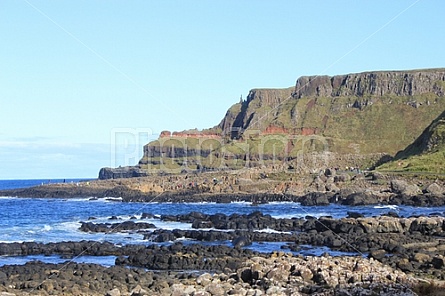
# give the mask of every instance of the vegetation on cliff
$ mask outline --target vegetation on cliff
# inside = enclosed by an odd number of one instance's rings
[[[394,161],[385,164],[379,167],[380,170],[404,171],[419,172],[445,173],[445,111],[439,117],[434,120],[414,142],[405,149],[396,154]]]
[[[393,156],[415,141],[422,133],[445,109],[445,69],[427,69],[423,70],[370,72],[333,76],[320,76],[302,77],[297,80],[295,87],[280,89],[252,89],[246,99],[230,107],[225,116],[218,125],[202,132],[195,130],[171,133],[166,130],[159,139],[144,146],[144,155],[137,168],[154,172],[180,172],[194,170],[235,169],[249,167],[280,166],[284,169],[294,168],[313,169],[328,166],[332,157],[339,161],[336,165],[367,167],[382,161],[384,155]],[[438,149],[428,152],[428,156],[416,154],[408,166],[412,170],[438,171],[435,167],[443,163],[443,155]],[[398,155],[397,160],[413,154],[413,148],[409,148],[406,152]],[[435,124],[436,134],[440,134],[438,126],[442,119]],[[422,167],[416,163],[428,162],[432,164]]]

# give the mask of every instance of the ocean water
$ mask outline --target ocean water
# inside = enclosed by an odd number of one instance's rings
[[[93,218],[95,222],[118,222],[109,220],[113,216],[117,216],[121,222],[136,218],[139,219],[143,213],[149,213],[158,216],[168,214],[176,215],[189,213],[193,211],[209,214],[222,213],[228,215],[233,213],[246,214],[258,211],[276,218],[286,218],[312,216],[316,217],[325,216],[332,216],[336,218],[346,217],[348,211],[358,212],[368,216],[374,216],[384,214],[390,211],[396,211],[400,216],[423,215],[437,214],[444,215],[445,207],[427,208],[420,208],[405,206],[366,206],[352,207],[337,205],[310,207],[302,206],[298,203],[272,203],[253,206],[249,203],[234,203],[228,204],[206,203],[126,203],[104,199],[73,198],[69,199],[53,198],[44,199],[40,198],[19,198],[2,196],[0,200],[0,242],[53,242],[86,240],[107,241],[119,244],[152,244],[144,239],[141,234],[119,233],[106,234],[98,233],[86,233],[79,230],[81,223]],[[9,264],[23,264],[30,260],[38,260],[50,262],[62,262],[66,260],[56,256],[18,257],[0,257],[0,265]],[[0,182],[1,189],[19,188],[41,184],[42,180],[9,180]],[[143,221],[155,224],[157,228],[168,229],[191,229],[191,224],[175,222],[164,222],[157,219],[144,219]],[[260,251],[268,252],[280,249],[285,242],[280,243],[254,243],[249,248]],[[90,257],[75,259],[84,262],[93,262],[109,266],[115,260],[111,257],[104,258]],[[324,248],[313,248],[309,246],[303,249],[303,253],[316,255],[331,250]],[[70,182],[77,182],[82,180],[64,180]],[[224,245],[231,242],[219,242]]]
[[[77,179],[36,179],[14,180],[0,180],[0,190],[11,189],[24,188],[41,185],[45,184],[56,183],[74,183],[87,181],[92,179],[79,178]]]

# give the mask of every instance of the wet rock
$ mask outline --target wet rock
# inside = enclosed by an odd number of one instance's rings
[[[386,251],[381,249],[379,250],[375,250],[370,252],[369,254],[369,258],[373,258],[380,261],[381,260],[386,256]]]
[[[344,205],[355,206],[364,205],[368,205],[377,204],[379,201],[376,196],[369,192],[356,192],[358,193],[353,193],[347,196],[346,199],[341,202]]]
[[[244,236],[242,236],[235,238],[232,242],[232,243],[235,248],[239,248],[251,245],[252,243],[250,239]]]
[[[150,219],[154,218],[154,215],[150,213],[142,213],[141,218],[142,219]]]
[[[121,223],[100,223],[86,222],[82,222],[80,229],[81,231],[98,233],[99,232],[103,233],[116,232],[133,230],[152,229],[157,227],[154,224],[141,222],[126,221]]]
[[[364,217],[364,215],[360,213],[356,212],[348,211],[347,214],[347,218],[360,218]]]
[[[319,206],[328,205],[330,204],[329,200],[330,194],[319,192],[314,192],[306,195],[301,198],[300,201],[301,205],[306,206]]]

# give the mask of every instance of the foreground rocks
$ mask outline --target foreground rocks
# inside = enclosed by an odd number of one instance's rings
[[[152,224],[139,221],[124,222],[120,228],[117,223],[98,224],[97,229],[92,221],[84,223],[81,227],[84,231],[127,231],[144,232],[147,239],[161,244],[119,246],[106,242],[84,241],[41,244],[33,242],[0,244],[0,256],[51,255],[57,254],[66,259],[84,255],[116,257],[115,266],[108,268],[94,264],[78,264],[68,261],[64,264],[48,264],[34,262],[21,266],[0,266],[0,292],[13,293],[19,295],[224,295],[371,295],[415,295],[411,289],[419,283],[413,276],[439,280],[444,280],[445,270],[445,217],[417,217],[401,218],[393,215],[378,217],[362,217],[349,212],[349,218],[335,219],[330,217],[287,219],[275,219],[258,211],[247,215],[209,215],[193,212],[183,215],[159,217],[169,221],[186,221],[195,225],[193,230],[152,230]],[[327,255],[318,257],[295,255],[283,253],[262,254],[245,248],[251,241],[286,241],[288,251],[296,251],[304,245],[326,246],[334,250],[354,252],[361,256],[332,257]],[[184,244],[176,240],[184,238],[212,242],[212,245],[200,244]],[[275,227],[286,232],[260,232],[264,228],[273,229]],[[223,231],[199,229],[203,226],[219,227]],[[231,239],[234,247],[217,244]],[[153,217],[146,213],[142,217]],[[236,228],[228,231],[227,226]]]
[[[267,255],[259,255],[248,258],[236,269],[212,273],[180,272],[175,271],[163,272],[148,271],[144,269],[116,266],[107,268],[92,264],[46,264],[39,262],[32,262],[22,266],[0,266],[0,291],[17,295],[161,295],[328,295],[352,295],[347,293],[351,292],[357,295],[376,293],[383,295],[417,295],[410,289],[417,284],[417,280],[376,261],[359,257],[342,258],[325,256],[321,257],[304,257],[281,253],[275,253]]]
[[[150,229],[151,224],[130,222],[129,226],[136,232],[143,234],[145,239],[153,243],[167,243],[173,245],[160,247],[155,245],[144,248],[135,247],[138,251],[134,254],[125,252],[125,247],[119,249],[118,256],[126,255],[127,257],[118,259],[118,264],[160,269],[177,269],[186,266],[192,266],[197,269],[214,270],[239,266],[239,261],[230,259],[247,256],[249,250],[242,248],[254,242],[264,243],[271,242],[285,243],[280,248],[296,252],[305,251],[307,246],[318,247],[327,247],[331,250],[359,254],[373,258],[394,268],[421,276],[433,277],[445,281],[445,218],[440,216],[422,217],[399,217],[394,213],[379,217],[363,217],[356,213],[350,212],[347,218],[336,219],[329,217],[315,217],[277,219],[257,211],[247,215],[234,214],[230,215],[218,214],[209,215],[196,212],[180,215],[165,215],[158,218],[164,221],[172,221],[190,223],[194,229],[188,230],[180,230]],[[215,246],[205,247],[196,245],[192,247],[176,243],[185,239],[211,243]],[[103,231],[102,224],[95,225],[92,221],[82,224],[80,229],[86,231]],[[196,254],[179,260],[177,255],[173,254],[179,250],[183,253],[185,248],[187,253]],[[116,231],[120,229],[117,223],[103,229]],[[226,247],[227,242],[231,242],[235,249]],[[218,260],[212,259],[213,254],[218,254]],[[142,216],[153,217],[149,213]],[[145,224],[148,229],[142,229]]]

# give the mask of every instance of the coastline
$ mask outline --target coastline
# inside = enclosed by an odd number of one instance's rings
[[[296,218],[273,218],[252,207],[252,214],[216,215],[193,212],[183,215],[161,215],[155,219],[191,223],[192,230],[176,230],[156,229],[144,220],[147,214],[129,221],[111,221],[100,223],[93,220],[83,222],[79,230],[86,232],[138,233],[144,235],[144,240],[155,244],[118,246],[108,242],[91,241],[48,243],[0,243],[1,256],[60,255],[69,260],[64,264],[32,262],[17,266],[7,265],[0,267],[0,292],[17,295],[223,295],[228,292],[232,295],[329,295],[341,293],[352,293],[356,295],[378,291],[383,295],[415,295],[424,284],[434,290],[436,283],[445,280],[445,220],[444,215],[400,217],[390,207],[386,216],[364,217],[353,211],[354,206],[367,205],[384,206],[391,205],[444,206],[443,183],[440,179],[402,178],[375,173],[359,174],[334,174],[327,170],[318,174],[303,176],[277,174],[265,176],[260,173],[215,173],[196,175],[162,176],[108,180],[94,180],[77,184],[63,183],[43,185],[29,188],[1,191],[0,195],[34,198],[68,198],[107,199],[115,202],[172,203],[209,202],[219,203],[246,202],[246,207],[276,202],[297,202],[307,207],[334,204],[347,205],[351,210],[345,218],[333,218],[328,216]],[[326,247],[334,251],[356,253],[337,257],[326,254],[314,257],[291,254],[305,245]],[[116,256],[115,265],[110,267],[68,261],[78,255],[101,256]],[[261,253],[244,248],[253,243],[261,244],[268,242],[286,242],[282,247],[282,252]],[[229,241],[231,245],[207,245],[215,241]],[[183,239],[196,240],[191,244],[182,244]],[[23,273],[40,275],[24,277]],[[173,183],[175,190],[167,190]],[[86,283],[98,281],[96,285]],[[76,277],[79,272],[85,276]],[[97,274],[103,277],[97,281]]]
[[[156,176],[102,180],[89,180],[84,182],[68,183],[54,183],[25,188],[0,190],[0,196],[40,198],[100,198],[121,199],[125,202],[215,202],[219,203],[240,202],[249,202],[253,204],[261,204],[271,202],[299,202],[303,205],[326,205],[331,203],[346,205],[389,205],[438,206],[445,205],[445,180],[432,176],[428,179],[413,175],[392,175],[375,172],[363,173],[353,173],[347,172],[337,173],[332,170],[328,169],[317,174],[305,175],[298,175],[291,173],[266,174],[256,170],[248,170],[225,172]]]

